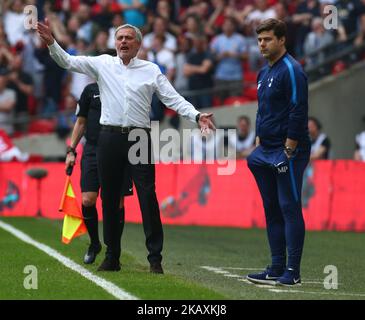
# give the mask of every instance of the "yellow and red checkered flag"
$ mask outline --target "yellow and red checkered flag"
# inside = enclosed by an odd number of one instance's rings
[[[64,213],[64,217],[62,235],[62,242],[68,244],[70,243],[72,239],[88,232],[83,220],[83,217],[71,184],[70,176],[72,172],[72,167],[68,167],[67,174],[64,191],[61,200],[59,211]]]

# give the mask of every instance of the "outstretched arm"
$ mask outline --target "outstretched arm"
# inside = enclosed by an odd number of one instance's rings
[[[53,36],[50,28],[48,19],[46,19],[45,23],[37,22],[37,30],[39,35],[42,40],[48,47],[52,58],[60,67],[68,70],[86,74],[95,79],[97,79],[97,66],[99,57],[73,56],[70,55],[62,49]]]
[[[206,132],[210,129],[215,130],[215,127],[211,119],[212,119],[213,114],[201,113],[197,110],[194,107],[191,103],[187,101],[178,93],[176,91],[166,77],[159,70],[158,72],[156,84],[156,93],[159,99],[169,108],[179,113],[179,114],[193,122],[197,122],[201,128],[202,132]]]

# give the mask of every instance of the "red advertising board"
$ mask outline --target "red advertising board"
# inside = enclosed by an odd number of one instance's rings
[[[245,161],[237,161],[235,174],[229,175],[218,175],[219,164],[196,164],[192,165],[182,164],[156,164],[156,191],[160,206],[162,221],[167,224],[215,226],[223,226],[249,228],[254,227],[266,227],[261,199],[254,178],[248,169]],[[306,169],[302,194],[303,210],[307,230],[316,230],[365,231],[365,163],[343,160],[336,161],[316,161]],[[42,216],[53,219],[62,219],[62,215],[58,210],[65,182],[64,163],[0,163],[0,216],[36,216],[39,209]],[[136,194],[126,199],[126,221],[131,222],[142,222]],[[80,206],[81,200],[79,181],[80,177],[79,166],[76,166],[71,180]],[[47,176],[39,182],[27,174],[28,169],[40,167],[47,171]],[[98,204],[99,214],[101,219],[101,205],[99,199]]]

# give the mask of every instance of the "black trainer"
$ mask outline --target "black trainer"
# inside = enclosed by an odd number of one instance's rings
[[[89,247],[87,252],[84,257],[84,263],[86,264],[90,264],[94,263],[95,260],[97,255],[101,252],[102,247],[100,243],[97,245],[93,245],[92,243]]]
[[[163,274],[164,272],[162,268],[161,263],[157,262],[159,263],[151,263],[150,266],[150,272],[153,273],[159,274]]]
[[[264,271],[257,273],[253,273],[246,276],[246,279],[253,283],[258,284],[275,285],[277,280],[282,276],[284,272],[284,268],[282,267],[277,267],[273,268],[272,266],[268,266]]]
[[[98,267],[97,271],[120,271],[121,267],[120,266],[120,262],[117,260],[111,259],[109,258],[105,258],[101,265]]]

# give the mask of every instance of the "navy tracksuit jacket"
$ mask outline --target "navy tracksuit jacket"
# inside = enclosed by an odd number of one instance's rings
[[[307,79],[300,64],[286,52],[273,66],[266,65],[259,73],[257,81],[258,93],[258,107],[256,125],[256,134],[260,139],[260,144],[248,158],[248,165],[255,178],[263,200],[269,241],[272,257],[272,266],[293,268],[299,272],[304,239],[305,230],[301,204],[301,196],[302,182],[304,170],[309,160],[310,150],[310,142],[308,134],[308,88]],[[287,138],[299,141],[294,157],[289,160],[284,152],[284,145]],[[286,252],[289,256],[286,261]]]

